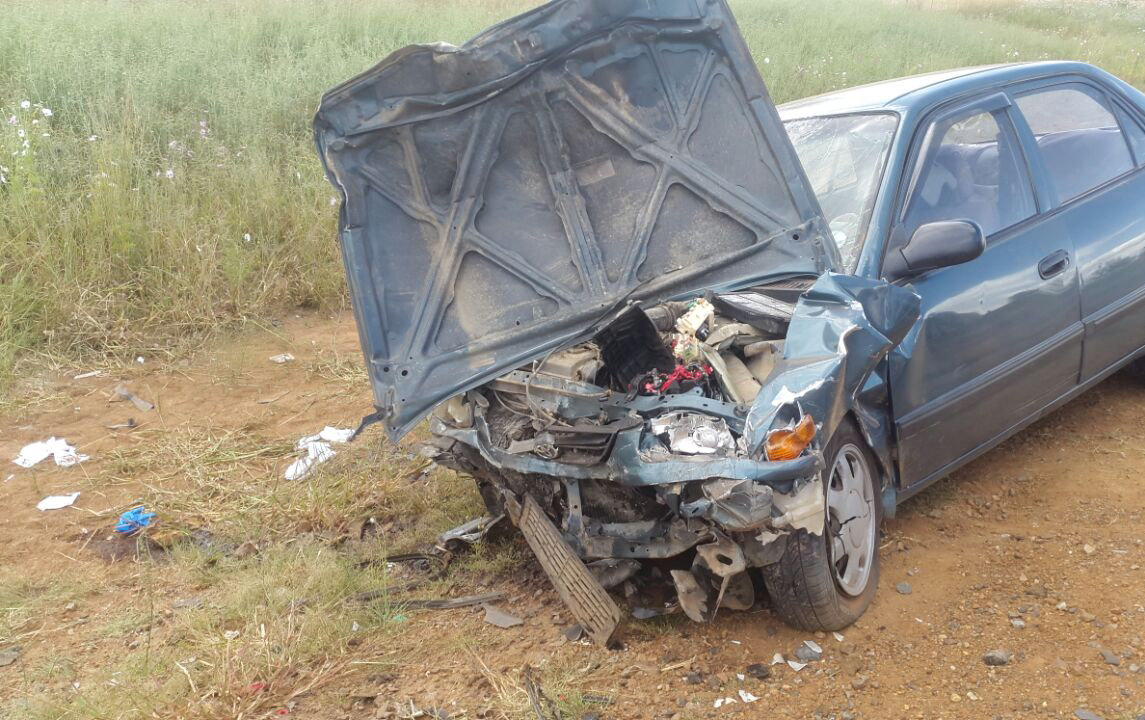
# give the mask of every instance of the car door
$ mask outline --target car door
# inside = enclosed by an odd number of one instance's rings
[[[913,164],[889,247],[900,247],[922,223],[959,219],[977,221],[986,237],[985,253],[970,262],[934,270],[901,280],[921,296],[921,316],[910,334],[890,358],[891,398],[897,433],[901,484],[908,494],[941,476],[1010,433],[1076,386],[1082,345],[1077,268],[1067,223],[1038,214],[1045,201],[1032,182],[1030,168],[1011,118],[1010,100],[1001,92],[938,112],[925,126],[909,156]]]
[[[1143,150],[1134,143],[1143,133],[1132,113],[1122,107],[1115,115],[1115,101],[1101,88],[1080,78],[1066,78],[1017,89],[1013,94],[1020,117],[1017,125],[1049,185],[1051,212],[1070,235],[1076,248],[1081,310],[1085,331],[1080,382],[1093,381],[1145,346],[1145,200],[1145,178]]]

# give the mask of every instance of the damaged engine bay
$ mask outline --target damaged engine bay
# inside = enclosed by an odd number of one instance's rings
[[[744,433],[751,405],[776,368],[797,297],[812,281],[799,279],[743,291],[702,295],[647,307],[632,305],[587,342],[560,350],[440,405],[430,418],[435,440],[430,452],[438,462],[474,476],[492,513],[507,512],[520,527],[521,506],[529,499],[559,528],[560,535],[604,589],[620,588],[641,617],[680,610],[697,622],[711,621],[720,607],[743,611],[755,604],[755,586],[747,570],[775,562],[783,552],[785,537],[795,530],[824,533],[823,492],[817,477],[821,461],[814,450],[816,420],[791,404],[792,411],[755,446]],[[608,621],[586,616],[577,618],[600,641],[611,632]],[[670,579],[676,598],[655,600],[655,593]],[[579,598],[565,598],[576,612]]]

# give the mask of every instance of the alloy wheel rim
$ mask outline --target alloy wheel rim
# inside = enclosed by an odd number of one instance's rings
[[[853,444],[846,444],[839,449],[830,470],[826,498],[828,544],[834,580],[841,591],[851,596],[858,596],[866,589],[877,548],[874,496],[871,472],[863,452]]]

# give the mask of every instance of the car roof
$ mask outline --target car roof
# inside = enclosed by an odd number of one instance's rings
[[[1102,73],[1090,64],[1070,61],[1044,61],[968,67],[920,74],[848,88],[787,103],[778,107],[779,113],[784,120],[797,118],[840,114],[865,111],[923,109],[948,98],[1003,84],[1050,75],[1081,74],[1092,76]]]

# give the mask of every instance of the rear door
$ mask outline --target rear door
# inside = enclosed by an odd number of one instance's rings
[[[1076,385],[1082,346],[1077,267],[1068,226],[1061,220],[1039,215],[1046,200],[1035,189],[1030,168],[1012,120],[1010,102],[1003,93],[997,93],[939,113],[919,135],[911,155],[914,168],[892,236],[891,247],[904,242],[924,222],[959,219],[976,221],[988,239],[984,254],[971,262],[924,273],[906,281],[921,297],[921,317],[911,333],[890,357],[892,402],[899,438],[901,480],[909,492],[944,474],[1016,428]]]
[[[1013,94],[1028,134],[1019,122],[1035,160],[1041,165],[1050,196],[1051,213],[1070,235],[1076,248],[1080,288],[1081,315],[1086,328],[1080,381],[1096,378],[1145,346],[1145,170],[1145,149],[1136,143],[1144,134],[1134,114],[1100,87],[1081,78],[1068,78],[1021,88]]]

